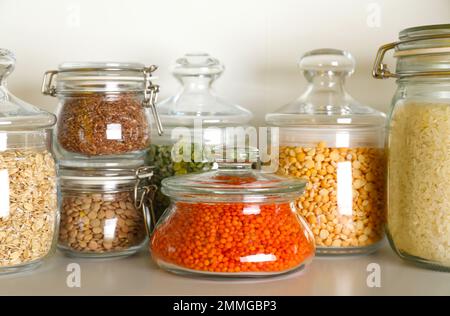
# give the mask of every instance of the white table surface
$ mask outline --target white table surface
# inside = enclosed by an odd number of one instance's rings
[[[450,273],[426,270],[404,262],[395,255],[387,244],[376,253],[368,256],[329,258],[316,257],[312,263],[305,270],[284,276],[267,279],[224,280],[220,281],[200,279],[175,275],[158,269],[145,251],[131,257],[118,259],[82,259],[66,257],[59,253],[36,270],[22,274],[0,276],[0,295],[221,295],[345,295],[450,295]],[[79,263],[81,270],[81,288],[68,288],[66,281],[69,274],[66,270],[69,263]],[[369,263],[378,263],[381,269],[381,288],[368,288],[366,280],[369,274],[366,269]]]

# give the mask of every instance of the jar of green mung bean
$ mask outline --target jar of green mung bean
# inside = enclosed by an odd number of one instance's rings
[[[241,127],[246,125],[252,117],[251,112],[240,106],[230,103],[219,97],[212,90],[212,84],[224,71],[224,65],[218,60],[205,53],[196,53],[194,54],[187,54],[177,60],[171,68],[172,73],[182,86],[179,92],[156,105],[164,128],[164,135],[160,137],[155,137],[147,156],[147,163],[155,167],[152,180],[159,188],[162,179],[170,176],[203,171],[211,169],[213,165],[211,158],[212,147],[226,143],[228,138],[235,138],[232,127]],[[169,204],[169,200],[159,191],[155,195],[154,205],[156,216],[159,217]],[[156,129],[151,133],[156,134]]]

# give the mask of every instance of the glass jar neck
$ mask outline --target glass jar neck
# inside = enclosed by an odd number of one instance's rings
[[[177,78],[183,86],[181,93],[196,94],[211,94],[211,88],[213,81],[217,78],[207,75],[209,76],[178,76]]]
[[[331,96],[339,98],[346,95],[347,93],[344,86],[345,82],[345,74],[336,72],[327,71],[321,72],[305,71],[305,76],[308,81],[308,86],[305,95],[312,95],[316,93],[324,94],[328,94]]]
[[[252,162],[227,162],[221,161],[223,162],[217,162],[217,166],[219,171],[247,171],[252,170]]]

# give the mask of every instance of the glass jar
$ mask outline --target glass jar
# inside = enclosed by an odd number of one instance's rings
[[[287,179],[252,169],[252,163],[256,158],[257,151],[238,151],[226,157],[221,150],[215,152],[218,169],[206,172],[170,177],[162,181],[162,192],[171,198],[171,204],[159,220],[151,238],[151,250],[153,258],[161,268],[176,273],[203,276],[236,277],[261,276],[270,276],[290,272],[304,267],[314,256],[314,239],[307,225],[295,210],[293,201],[304,189],[305,181],[294,179]]]
[[[157,106],[165,131],[165,135],[156,139],[151,145],[147,161],[149,165],[155,166],[155,173],[153,179],[153,183],[160,187],[161,180],[170,176],[211,169],[211,148],[225,143],[227,138],[227,127],[237,127],[247,124],[253,116],[249,111],[237,105],[227,102],[212,91],[212,83],[224,72],[224,66],[216,59],[205,53],[198,53],[194,54],[188,54],[178,59],[171,70],[176,79],[181,83],[182,87],[178,93],[161,102]],[[155,199],[155,211],[158,218],[169,204],[169,199],[158,190]]]
[[[307,221],[314,233],[318,255],[337,255],[369,253],[377,249],[382,239],[385,214],[385,162],[384,149],[385,115],[354,100],[346,91],[344,86],[345,78],[354,72],[355,62],[352,56],[347,52],[334,49],[318,49],[306,53],[299,62],[299,66],[308,82],[308,86],[302,96],[275,112],[266,115],[266,120],[270,125],[279,127],[278,174],[306,179],[308,183],[304,195],[297,197],[297,210]]]
[[[159,133],[163,131],[154,105],[158,93],[159,87],[151,82],[151,74],[156,70],[156,66],[145,67],[141,64],[135,63],[109,63],[101,62],[93,63],[73,62],[61,64],[58,70],[47,71],[44,77],[42,90],[43,94],[58,97],[59,105],[57,110],[58,122],[55,132],[55,150],[58,161],[74,161],[86,159],[90,161],[94,159],[130,159],[143,158],[150,143],[150,120],[148,112],[148,107],[152,110]]]
[[[408,28],[400,32],[398,42],[387,44],[380,48],[374,67],[373,75],[377,78],[397,77],[397,89],[392,102],[388,140],[388,196],[387,229],[388,237],[393,248],[401,258],[429,268],[450,271],[450,24]],[[395,73],[391,73],[383,62],[384,54],[394,48],[397,65]]]
[[[56,235],[58,223],[58,204],[56,182],[56,171],[55,162],[51,153],[51,128],[55,123],[56,119],[54,115],[43,111],[13,96],[6,88],[6,78],[13,71],[15,64],[15,58],[12,53],[4,49],[0,49],[0,273],[19,272],[37,267],[44,259],[53,254],[56,243]]]
[[[127,256],[135,253],[141,249],[147,240],[152,222],[150,208],[152,203],[151,198],[157,189],[148,183],[153,173],[151,167],[136,166],[125,168],[93,168],[63,167],[60,172],[61,192],[62,196],[61,219],[59,238],[59,248],[69,255],[81,257],[112,257]]]

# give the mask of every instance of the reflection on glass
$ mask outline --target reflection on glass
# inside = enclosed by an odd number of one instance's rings
[[[261,213],[260,209],[258,205],[246,205],[243,210],[243,214],[246,215],[256,215]]]
[[[352,187],[352,166],[350,161],[343,162],[337,162],[337,198],[338,210],[339,214],[344,215],[352,215],[353,194]]]
[[[117,222],[117,218],[112,218],[110,219],[106,219],[105,221],[103,235],[104,233],[104,240],[110,241],[114,240],[116,230]]]
[[[275,255],[271,254],[257,254],[255,255],[250,255],[243,257],[240,258],[240,262],[249,262],[253,263],[258,262],[267,262],[276,261],[277,259]]]
[[[113,123],[109,124],[107,124],[106,134],[107,134],[106,136],[108,140],[122,140],[122,128],[121,124]]]
[[[9,196],[10,198],[9,185],[9,174],[7,169],[4,169],[0,170],[0,218],[5,218],[9,216],[10,212],[10,203]]]

